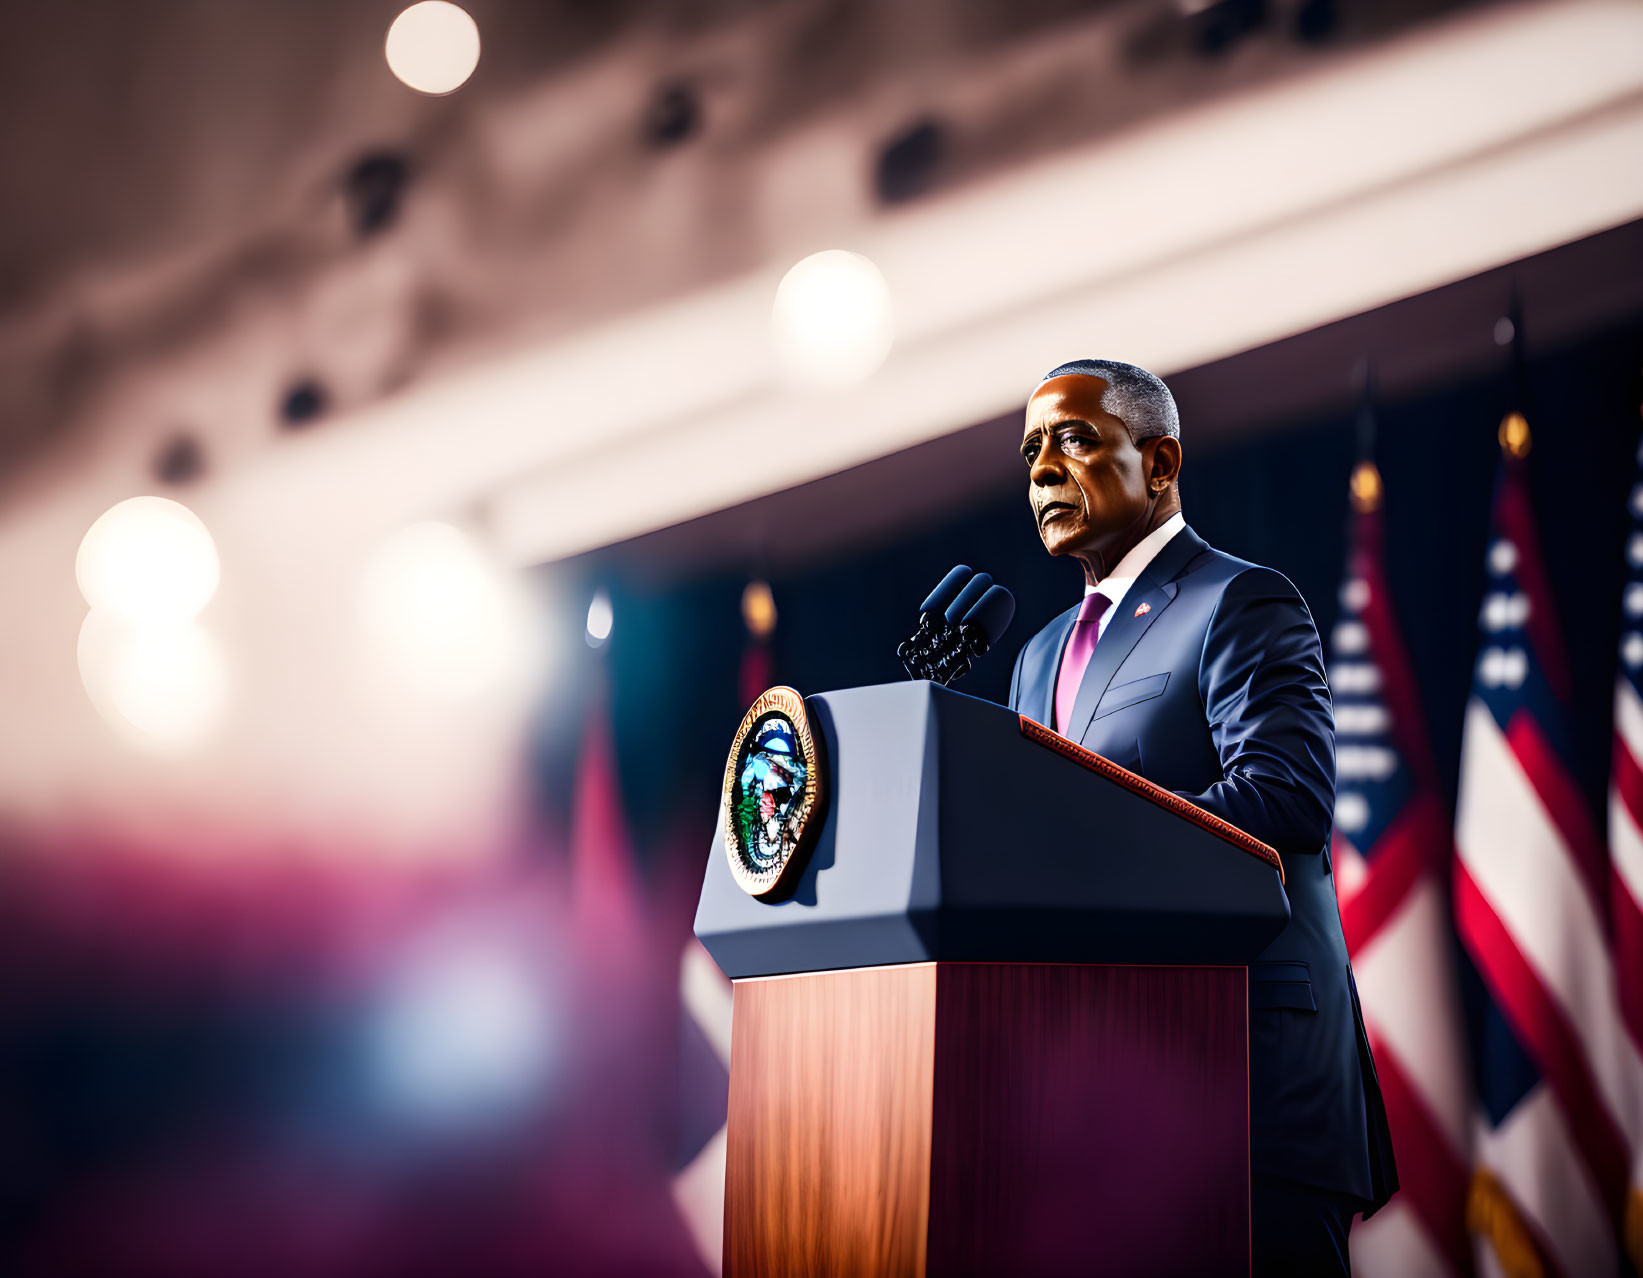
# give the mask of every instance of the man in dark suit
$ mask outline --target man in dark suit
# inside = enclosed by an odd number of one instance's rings
[[[1320,642],[1306,604],[1283,575],[1214,550],[1184,524],[1177,487],[1182,455],[1176,406],[1165,384],[1145,370],[1110,361],[1081,360],[1052,370],[1029,400],[1022,446],[1033,513],[1047,551],[1083,563],[1086,597],[1035,635],[1018,656],[1010,692],[1010,707],[1188,799],[1277,849],[1284,863],[1292,921],[1249,969],[1254,1270],[1256,1274],[1348,1274],[1347,1234],[1353,1214],[1374,1212],[1398,1187],[1389,1133],[1340,924],[1328,850],[1334,800],[1334,729]]]

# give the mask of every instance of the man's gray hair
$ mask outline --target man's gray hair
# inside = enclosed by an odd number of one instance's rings
[[[1124,422],[1134,442],[1161,435],[1179,438],[1180,430],[1177,408],[1171,393],[1162,380],[1147,370],[1125,363],[1107,360],[1081,359],[1062,364],[1049,372],[1040,383],[1064,375],[1079,374],[1100,377],[1107,383],[1101,407]]]

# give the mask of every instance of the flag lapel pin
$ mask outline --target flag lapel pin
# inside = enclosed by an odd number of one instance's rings
[[[1135,617],[1140,617],[1151,611],[1150,604],[1143,602],[1136,607],[1134,614]]]

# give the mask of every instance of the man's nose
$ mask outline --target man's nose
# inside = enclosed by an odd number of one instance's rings
[[[1053,486],[1065,478],[1065,471],[1059,452],[1053,447],[1047,446],[1038,453],[1029,470],[1030,484],[1039,487]]]

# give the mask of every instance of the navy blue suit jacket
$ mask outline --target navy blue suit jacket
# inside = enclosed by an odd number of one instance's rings
[[[1389,1133],[1342,932],[1328,853],[1334,801],[1334,728],[1320,642],[1304,600],[1283,575],[1218,552],[1185,527],[1163,547],[1126,593],[1092,656],[1063,735],[1207,809],[1278,850],[1284,863],[1292,921],[1251,967],[1250,1004],[1251,1139],[1253,1168],[1357,1197],[1372,1211],[1398,1186]],[[1078,609],[1076,604],[1033,637],[1018,656],[1010,692],[1011,708],[1048,726],[1061,652]]]

